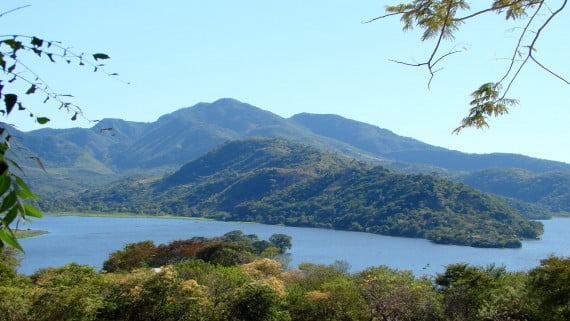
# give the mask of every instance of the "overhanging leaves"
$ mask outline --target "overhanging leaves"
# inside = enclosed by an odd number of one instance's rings
[[[535,55],[538,40],[545,29],[567,6],[568,0],[561,1],[553,7],[544,0],[492,0],[488,5],[477,10],[471,10],[470,1],[464,0],[409,0],[409,2],[386,7],[386,14],[370,19],[366,23],[394,16],[400,16],[405,31],[415,28],[424,30],[420,40],[437,39],[429,56],[424,62],[416,63],[411,63],[395,60],[390,61],[409,66],[427,68],[430,74],[429,87],[436,72],[442,69],[437,65],[450,55],[460,51],[451,49],[447,54],[441,49],[442,40],[451,39],[460,26],[478,16],[493,13],[503,15],[505,20],[521,20],[525,22],[515,31],[518,35],[511,55],[507,63],[507,68],[498,81],[491,83],[483,84],[477,91],[480,95],[471,101],[471,108],[468,116],[462,120],[461,126],[455,129],[453,133],[457,133],[464,127],[488,127],[487,117],[507,114],[509,106],[517,105],[517,101],[506,97],[521,71],[529,62],[534,63],[549,74],[570,86],[570,80],[543,64]],[[484,87],[490,84],[498,85],[503,84],[505,89],[500,96],[491,97],[490,92],[484,92]]]
[[[27,95],[35,93],[36,89],[36,88],[35,84],[32,84],[28,90],[27,89],[26,94],[29,94]]]
[[[24,252],[24,251],[17,241],[14,235],[7,230],[5,229],[0,229],[0,240],[3,242],[0,242],[0,248],[4,247],[3,246],[3,243],[5,243],[16,249],[17,249],[22,252]]]
[[[7,114],[10,114],[18,100],[18,96],[14,94],[5,94],[4,96],[4,100]]]
[[[4,108],[0,108],[0,113],[7,115],[16,111],[23,111],[28,110],[21,101],[25,94],[30,95],[37,93],[44,95],[43,103],[54,102],[62,109],[73,113],[72,120],[76,120],[82,113],[81,108],[67,99],[74,96],[59,93],[53,90],[46,81],[27,64],[26,60],[31,58],[46,57],[50,62],[63,61],[70,63],[75,62],[81,65],[87,65],[98,69],[108,76],[117,75],[106,72],[102,64],[96,61],[110,59],[109,55],[102,53],[97,53],[90,55],[79,54],[72,51],[70,47],[66,47],[56,41],[47,41],[35,36],[17,35],[2,35],[0,39],[0,71],[4,76],[0,78],[0,100],[4,100]],[[10,229],[10,223],[17,219],[24,219],[28,216],[33,217],[41,217],[41,212],[36,208],[24,202],[27,200],[37,200],[37,196],[28,188],[22,179],[11,171],[22,170],[21,166],[15,161],[6,156],[10,146],[9,142],[10,136],[4,132],[4,128],[0,127],[0,180],[0,230],[1,234],[0,243],[0,248],[7,244],[17,249],[22,250]],[[31,119],[42,125],[47,123],[51,120],[46,117],[39,117],[31,112],[27,112]],[[26,157],[34,159],[40,168],[46,171],[40,159],[36,156]],[[14,87],[8,89],[9,85]]]
[[[34,46],[39,47],[41,47],[43,44],[43,40],[38,38],[34,36],[33,38],[32,36],[32,39],[30,43]]]
[[[484,84],[477,90],[472,93],[472,101],[470,102],[471,108],[468,116],[462,120],[461,125],[452,132],[458,134],[463,129],[467,127],[473,127],[478,128],[489,127],[487,120],[492,116],[500,116],[508,113],[508,108],[518,104],[518,100],[503,98],[501,95],[501,84],[491,83]]]
[[[50,120],[49,118],[45,117],[37,117],[36,120],[38,123],[43,125],[44,124],[48,123]]]
[[[33,206],[29,204],[24,204],[25,211],[27,216],[31,216],[37,218],[42,218],[43,216],[41,212],[36,208]]]
[[[95,53],[97,54],[93,54],[93,58],[97,61],[97,60],[101,60],[110,59],[110,56],[106,55],[108,54],[100,53]]]

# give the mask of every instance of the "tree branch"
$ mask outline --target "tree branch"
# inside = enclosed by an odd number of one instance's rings
[[[530,27],[530,26],[541,10],[544,3],[543,1],[538,7],[530,18],[520,34],[518,41],[512,56],[511,61],[507,70],[503,77],[499,80],[498,84],[502,84],[507,77],[508,77],[512,70],[516,61],[517,61],[516,57],[519,53],[520,48],[523,40]],[[523,65],[529,60],[527,59],[523,59],[520,66],[518,71],[514,74],[518,74]],[[512,82],[510,82],[507,88],[504,93],[503,98],[505,97],[508,90],[511,86]]]
[[[512,6],[522,2],[529,1],[527,0],[518,0],[508,4],[502,6],[492,7],[491,7],[460,18],[452,19],[455,21],[462,21],[470,19],[479,15],[494,11],[498,11]],[[532,3],[530,4],[523,6],[525,7],[529,7],[535,4],[536,3]],[[540,1],[541,3],[544,1]]]
[[[382,19],[392,16],[397,15],[408,13],[411,11],[403,11],[401,12],[395,12],[387,14],[373,18],[369,20],[366,20],[361,22],[362,24],[366,24]]]
[[[551,70],[540,63],[538,61],[533,55],[533,51],[535,50],[535,45],[540,37],[541,33],[546,27],[554,18],[557,15],[564,9],[567,4],[568,0],[564,0],[560,7],[549,16],[543,24],[539,27],[532,40],[528,48],[527,54],[525,58],[514,75],[505,89],[501,98],[505,98],[512,85],[525,65],[526,65],[529,59],[536,63],[540,67],[552,75],[566,83],[570,85],[570,82],[561,76],[555,73]],[[541,7],[539,7],[531,19],[534,19]]]
[[[29,7],[31,7],[30,3],[29,5],[25,5],[12,9],[9,10],[4,12],[0,13],[0,18],[3,17],[3,16],[13,12],[16,11]]]

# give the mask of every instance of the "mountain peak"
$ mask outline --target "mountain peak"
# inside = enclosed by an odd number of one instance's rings
[[[213,105],[225,105],[229,106],[230,105],[243,104],[250,105],[233,98],[221,98],[211,103]]]
[[[176,118],[203,118],[204,120],[213,121],[224,117],[228,115],[234,115],[236,116],[241,113],[249,114],[254,113],[267,115],[278,116],[259,108],[232,98],[222,98],[212,102],[201,102],[189,107],[179,109],[171,113],[162,116],[157,120],[159,122]]]

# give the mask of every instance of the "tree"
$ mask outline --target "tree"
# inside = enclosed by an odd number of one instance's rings
[[[0,299],[0,320],[28,320],[33,319],[29,316],[32,303],[30,296],[32,292],[32,287],[31,280],[26,276],[17,274],[15,269],[19,264],[20,259],[15,255],[19,254],[16,250],[10,247],[6,247],[0,250]]]
[[[370,319],[379,320],[437,320],[441,319],[441,309],[439,297],[437,293],[434,289],[429,279],[425,278],[416,279],[410,271],[399,271],[384,266],[368,268],[359,274],[359,283],[361,292],[367,304],[367,313],[370,315]]]
[[[98,312],[104,305],[103,289],[105,288],[106,283],[101,274],[98,274],[93,267],[73,263],[59,268],[49,268],[41,270],[31,277],[36,287],[31,294],[33,302],[32,313],[32,320],[80,320],[84,321],[95,320]]]
[[[47,82],[26,63],[34,57],[51,63],[62,62],[92,67],[94,71],[101,71],[110,76],[116,76],[101,69],[104,65],[98,61],[111,58],[105,53],[97,53],[90,55],[82,53],[76,53],[57,41],[48,41],[35,36],[12,34],[9,35],[0,35],[0,100],[4,102],[4,106],[0,108],[0,113],[7,117],[16,112],[27,113],[37,123],[42,125],[48,123],[50,119],[41,115],[37,115],[26,103],[26,97],[36,94],[44,97],[43,103],[53,103],[60,109],[70,113],[72,122],[83,115],[82,108],[71,101],[72,95],[60,93],[49,86]],[[12,231],[11,225],[20,220],[27,220],[31,217],[40,218],[43,214],[28,202],[31,200],[38,200],[37,196],[32,192],[17,172],[22,172],[22,168],[15,160],[14,155],[19,156],[10,145],[11,138],[8,125],[0,122],[0,248],[7,244],[23,252]],[[0,18],[9,13],[27,7],[27,5],[0,13]],[[41,168],[45,170],[39,158],[32,155],[27,157],[36,161]]]
[[[123,250],[116,251],[110,254],[108,259],[103,263],[103,271],[109,272],[130,271],[137,268],[148,267],[150,262],[157,253],[157,248],[153,241],[148,240],[135,243],[130,243],[125,245]]]
[[[230,315],[232,316],[232,320],[241,321],[269,321],[288,320],[287,316],[280,311],[280,300],[278,294],[273,290],[266,286],[252,283],[241,288],[230,305]]]
[[[513,272],[507,272],[504,267],[496,267],[492,265],[485,267],[477,267],[462,263],[447,265],[445,272],[436,276],[435,282],[443,297],[445,313],[450,320],[530,320],[530,314],[531,308],[527,297],[525,288],[528,277],[527,273]]]
[[[536,319],[547,320],[570,320],[570,257],[553,257],[541,260],[540,266],[534,269],[529,272],[530,278],[529,292],[531,296],[538,304],[538,310],[539,314]]]
[[[416,67],[426,67],[430,75],[429,87],[434,76],[440,69],[441,62],[449,56],[461,52],[457,50],[442,52],[442,43],[446,40],[452,40],[461,25],[471,21],[478,16],[492,14],[502,14],[506,20],[520,20],[524,24],[518,31],[517,41],[508,59],[506,71],[500,76],[498,80],[485,83],[472,93],[471,107],[468,115],[453,132],[457,133],[468,126],[477,128],[488,127],[488,119],[492,116],[498,116],[506,114],[511,106],[518,105],[518,100],[507,98],[508,93],[520,73],[529,63],[533,63],[549,74],[570,85],[570,79],[563,76],[542,63],[537,55],[538,43],[546,28],[566,7],[568,0],[562,0],[552,6],[545,0],[492,0],[491,4],[477,10],[472,10],[471,2],[463,0],[414,0],[408,3],[386,7],[386,14],[367,21],[367,23],[394,16],[400,16],[405,31],[415,28],[422,29],[421,41],[435,39],[435,45],[428,58],[422,63],[412,63],[396,60],[392,60],[400,64]]]
[[[285,253],[286,251],[292,247],[292,237],[288,235],[284,234],[274,234],[270,236],[269,240],[272,244],[278,248],[279,248],[281,253]]]
[[[196,253],[196,258],[214,264],[219,264],[225,266],[232,266],[251,262],[253,259],[253,255],[242,246],[234,243],[213,243],[213,244],[206,246]]]

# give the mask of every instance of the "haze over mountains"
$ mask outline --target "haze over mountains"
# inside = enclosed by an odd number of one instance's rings
[[[405,172],[435,172],[445,176],[457,178],[477,170],[518,168],[532,173],[561,172],[570,171],[570,164],[533,158],[515,154],[469,154],[430,145],[415,139],[400,136],[386,129],[334,115],[299,114],[287,119],[245,103],[232,99],[221,99],[211,103],[201,103],[163,116],[153,123],[134,122],[117,119],[104,119],[92,128],[52,129],[47,128],[29,132],[11,131],[19,145],[29,150],[43,160],[50,173],[47,177],[35,170],[29,170],[30,179],[42,195],[52,195],[66,190],[75,191],[115,180],[121,175],[144,174],[176,170],[181,165],[202,155],[224,142],[257,136],[279,137],[299,142],[327,151],[339,153],[359,160],[377,164]],[[484,184],[477,184],[497,194],[502,194],[503,189],[495,189]],[[561,204],[565,204],[569,193],[563,193]],[[570,207],[562,206],[561,212],[570,212]],[[518,196],[505,192],[505,196],[517,198]],[[465,182],[469,184],[472,180],[465,178]]]

